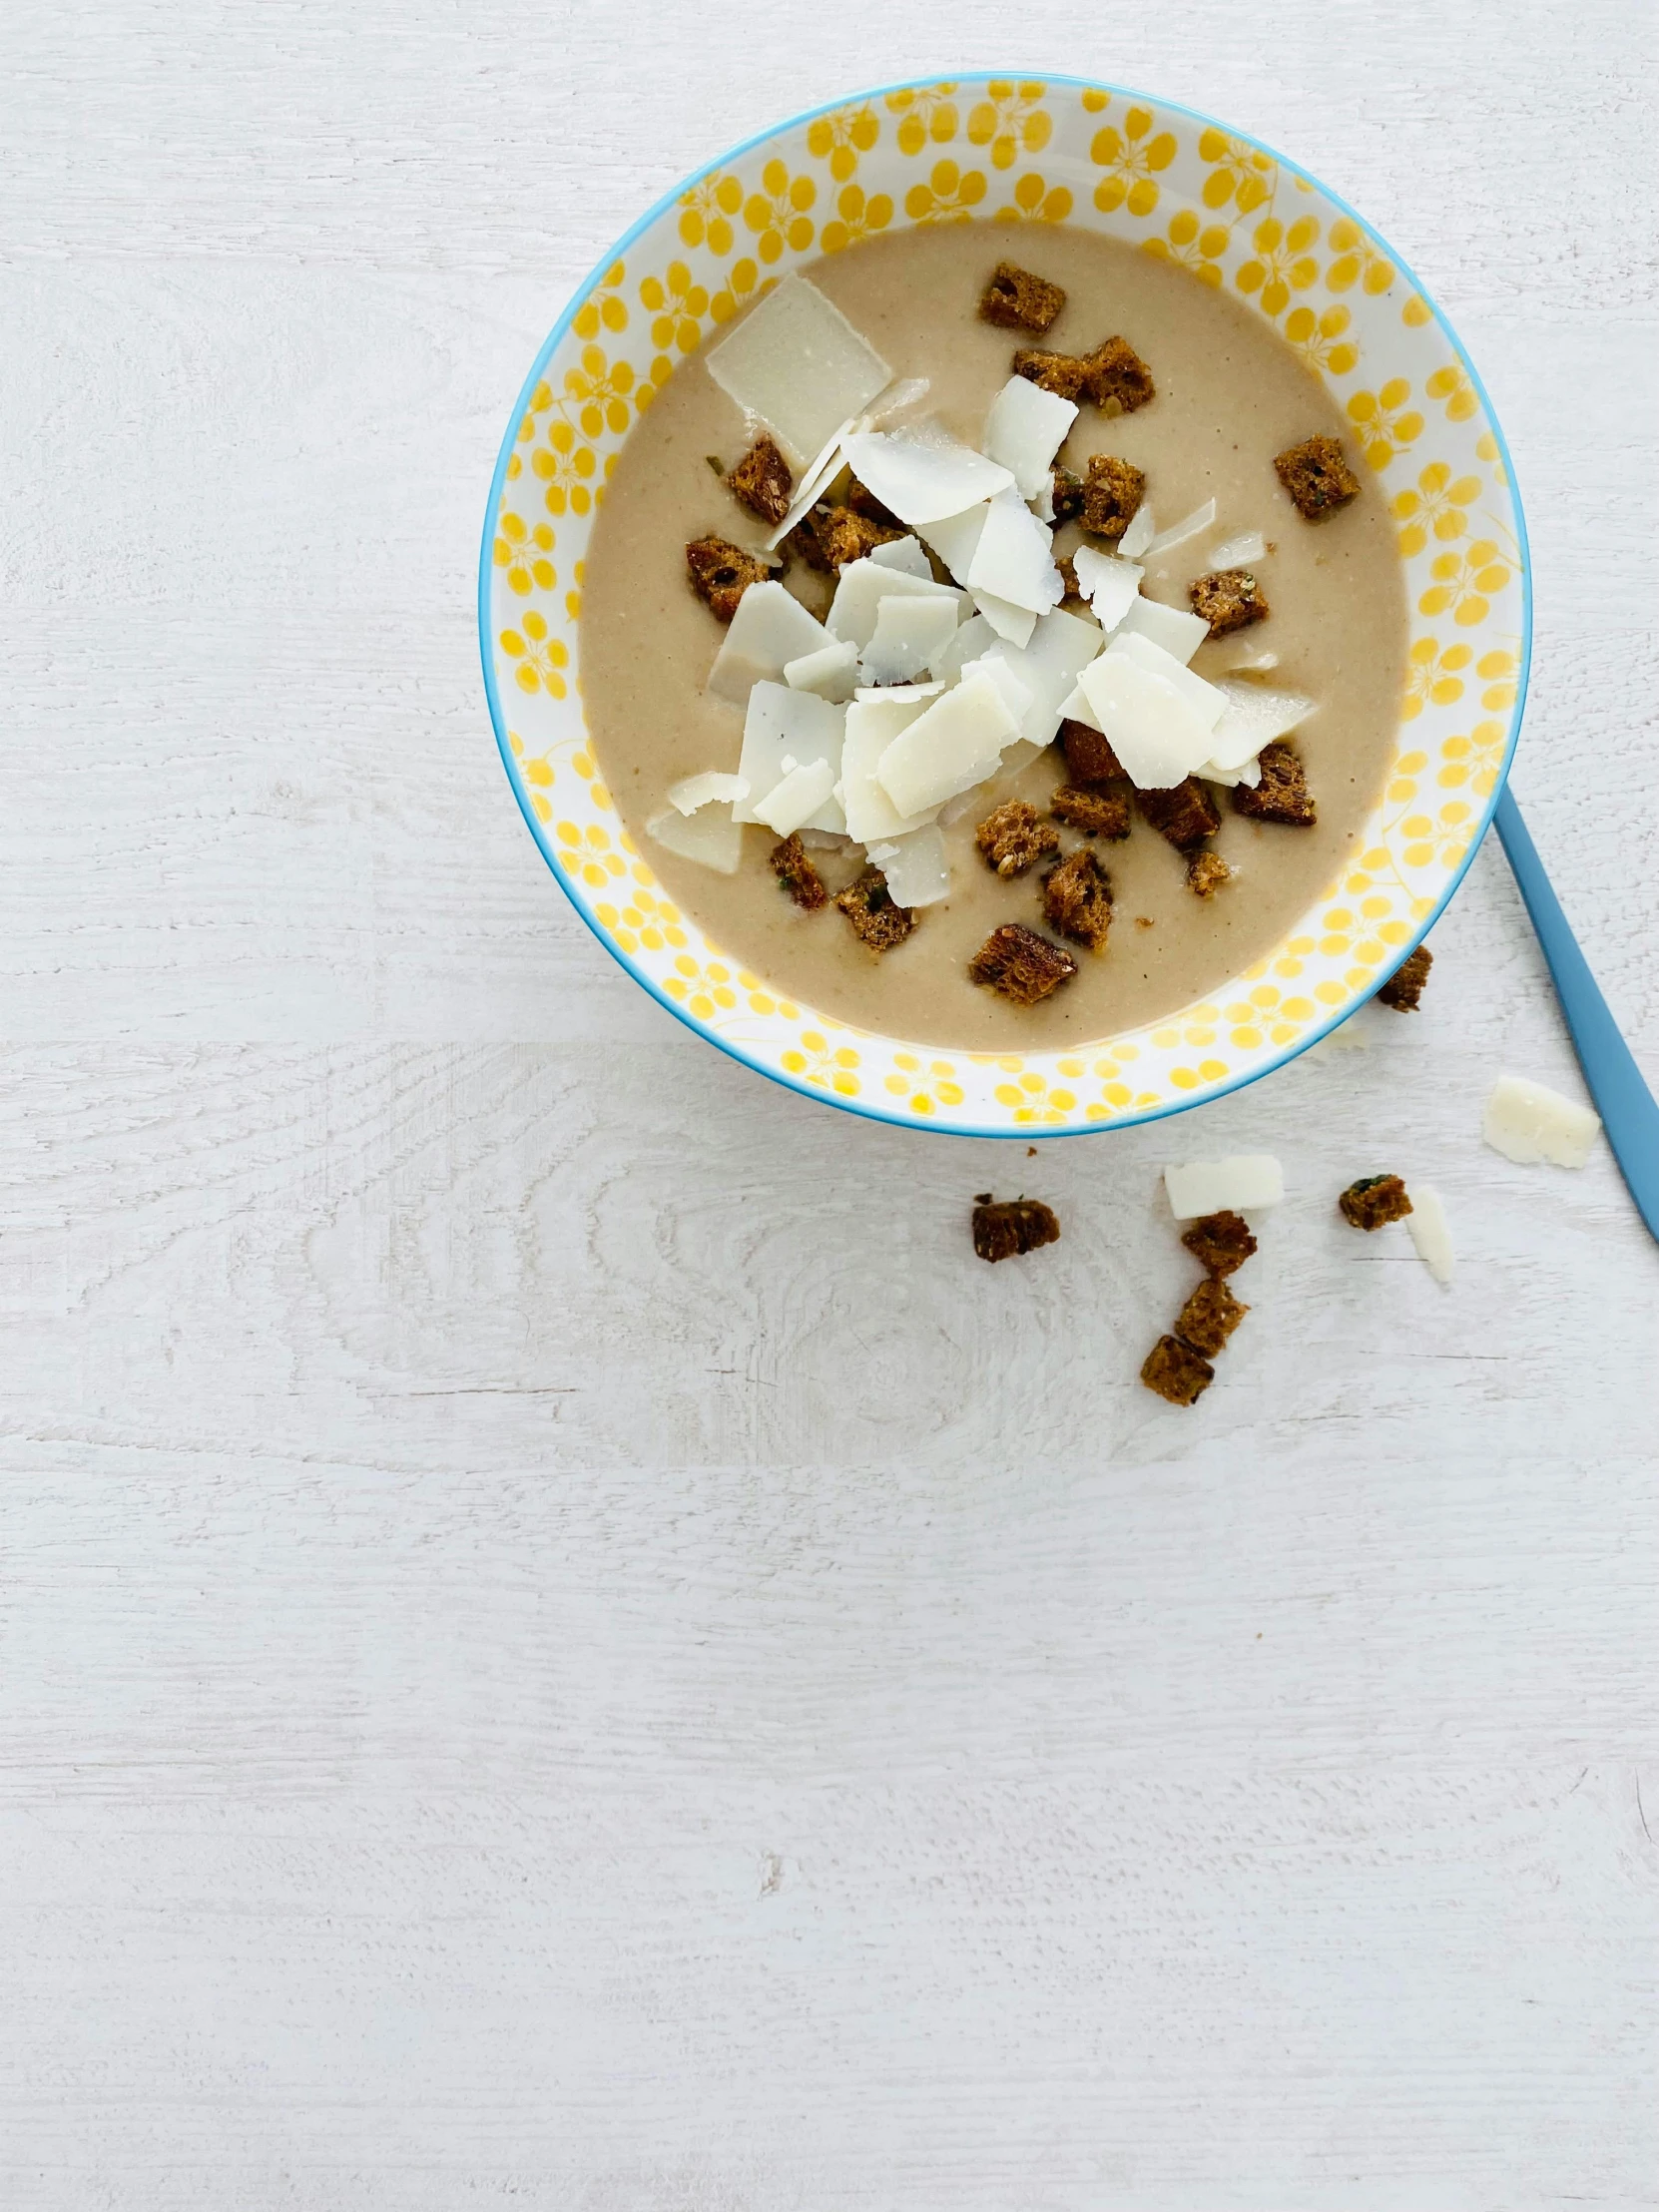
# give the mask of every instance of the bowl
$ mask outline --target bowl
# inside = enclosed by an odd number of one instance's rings
[[[477,599],[485,686],[499,751],[525,821],[558,883],[606,949],[667,1009],[727,1054],[803,1094],[878,1120],[975,1136],[1057,1135],[1129,1126],[1215,1099],[1280,1067],[1344,1021],[1414,947],[1452,895],[1491,818],[1518,732],[1530,650],[1530,583],[1524,525],[1501,432],[1467,353],[1399,256],[1344,201],[1273,149],[1205,116],[1110,84],[969,74],[889,86],[790,119],[710,163],[656,204],[606,255],[552,327],[517,398],[490,486]],[[580,705],[580,610],[584,550],[607,475],[635,420],[705,338],[787,271],[898,226],[967,221],[997,227],[986,249],[1018,256],[1017,228],[1064,221],[1126,239],[1238,296],[1273,323],[1330,391],[1398,526],[1410,635],[1393,761],[1358,856],[1270,953],[1208,998],[1150,1026],[1061,1053],[954,1054],[835,1022],[731,959],[665,896],[598,777]]]

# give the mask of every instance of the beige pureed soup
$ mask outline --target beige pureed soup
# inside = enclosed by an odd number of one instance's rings
[[[1025,347],[1081,357],[1120,334],[1150,370],[1157,396],[1120,413],[1082,401],[1056,457],[1080,478],[1096,454],[1132,464],[1160,533],[1214,504],[1214,520],[1166,549],[1139,553],[1139,599],[1191,615],[1190,588],[1234,542],[1259,534],[1267,549],[1246,563],[1270,614],[1191,652],[1189,673],[1203,683],[1291,692],[1314,704],[1290,737],[1318,813],[1313,826],[1292,827],[1239,814],[1233,788],[1205,780],[1220,826],[1203,843],[1231,872],[1210,897],[1195,895],[1187,855],[1155,828],[1128,785],[1098,785],[1131,799],[1132,831],[1113,841],[1055,824],[1058,846],[1019,874],[999,875],[976,844],[977,827],[1009,798],[1027,801],[1043,821],[1056,788],[1077,782],[1061,744],[1009,743],[994,771],[942,805],[947,895],[916,909],[913,931],[888,951],[872,953],[832,903],[804,911],[768,864],[779,834],[752,823],[735,873],[721,874],[667,847],[647,827],[671,817],[670,791],[706,771],[736,775],[745,754],[746,703],[708,688],[726,630],[688,582],[687,544],[714,535],[761,552],[772,533],[721,481],[761,432],[708,371],[707,359],[742,323],[681,365],[621,448],[590,543],[581,623],[585,713],[603,773],[631,832],[674,898],[724,950],[779,989],[856,1027],[964,1051],[1058,1049],[1143,1026],[1209,993],[1265,955],[1345,868],[1391,758],[1406,647],[1403,580],[1388,517],[1369,490],[1317,523],[1304,520],[1280,480],[1274,457],[1346,426],[1318,382],[1260,317],[1181,271],[1111,239],[1060,227],[1025,234],[971,225],[913,230],[817,263],[804,272],[902,382],[926,381],[926,392],[879,430],[984,445],[988,412]],[[1037,1004],[1022,1004],[971,980],[968,968],[992,931],[1012,922],[1065,950],[1077,971]],[[1109,878],[1113,922],[1099,950],[1068,939],[1045,913],[1043,879],[1058,858],[1086,847]],[[981,320],[978,303],[997,261],[1017,247],[1019,263],[1067,293],[1060,316],[1040,333]],[[808,829],[809,856],[832,894],[866,871],[866,852]],[[775,575],[813,615],[830,615],[837,581],[797,556]],[[1053,553],[1114,555],[1135,536],[1102,537],[1069,520],[1054,531]],[[956,605],[994,659],[997,645],[968,590]],[[939,580],[950,532],[925,523]],[[1067,619],[1093,621],[1090,609],[1068,598]],[[798,452],[794,489],[808,481]]]

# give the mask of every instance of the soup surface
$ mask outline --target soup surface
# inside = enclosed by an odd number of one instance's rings
[[[703,688],[724,631],[686,582],[685,544],[710,532],[758,545],[765,534],[710,471],[710,454],[732,466],[748,443],[740,411],[690,355],[624,442],[594,527],[585,574],[580,653],[585,714],[601,772],[631,833],[673,899],[733,958],[789,996],[849,1024],[916,1042],[971,1051],[1058,1050],[1148,1024],[1214,992],[1267,952],[1344,870],[1391,758],[1404,666],[1404,582],[1387,513],[1370,484],[1351,506],[1317,526],[1302,521],[1276,479],[1273,456],[1319,430],[1341,437],[1348,425],[1290,345],[1253,309],[1133,247],[1072,228],[963,225],[910,230],[818,262],[804,272],[877,348],[897,376],[929,378],[928,405],[952,432],[975,446],[1018,344],[1081,352],[1120,332],[1150,365],[1158,390],[1149,406],[1111,419],[1085,404],[1058,458],[1081,475],[1092,452],[1115,453],[1141,468],[1161,528],[1215,497],[1217,528],[1147,562],[1144,595],[1188,610],[1187,587],[1222,537],[1259,528],[1271,550],[1255,568],[1272,610],[1267,621],[1198,648],[1193,673],[1213,677],[1265,648],[1279,655],[1269,682],[1313,696],[1319,707],[1294,736],[1320,817],[1311,830],[1246,821],[1221,793],[1218,849],[1235,875],[1209,900],[1188,890],[1183,856],[1140,820],[1127,840],[1092,846],[1111,877],[1116,917],[1100,953],[1073,947],[1081,972],[1042,1004],[1024,1008],[967,980],[967,963],[995,925],[1015,920],[1044,931],[1037,871],[1003,881],[974,848],[975,825],[1002,799],[1022,796],[1040,808],[1066,774],[1059,746],[988,788],[984,801],[944,831],[953,876],[949,898],[921,911],[911,937],[884,956],[869,953],[833,907],[804,913],[780,889],[767,861],[774,832],[750,826],[740,872],[724,877],[660,847],[645,830],[681,777],[738,767],[744,713]],[[1041,339],[980,322],[976,303],[995,262],[1006,255],[1066,287],[1069,300]],[[796,562],[784,581],[820,617],[830,582]],[[832,892],[864,865],[861,853],[813,855]],[[1060,553],[1079,535],[1074,524],[1055,537]]]

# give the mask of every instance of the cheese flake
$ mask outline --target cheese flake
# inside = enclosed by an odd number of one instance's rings
[[[824,646],[784,665],[783,676],[785,684],[792,689],[816,694],[833,703],[843,703],[852,696],[855,687],[858,654],[856,646],[847,641],[830,639]]]
[[[932,570],[925,551],[916,537],[909,536],[874,546],[867,557],[876,565],[900,570],[930,582],[934,581]]]
[[[898,905],[912,909],[936,903],[949,895],[950,875],[941,831],[936,825],[928,825],[901,837],[866,846],[867,858],[883,872],[889,893]]]
[[[876,770],[877,780],[897,811],[910,817],[932,809],[995,773],[1003,748],[1017,740],[1020,728],[997,682],[982,665],[968,669],[957,686],[935,701],[889,745]]]
[[[881,600],[891,597],[919,597],[944,601],[954,609],[959,620],[969,612],[966,597],[951,586],[914,576],[901,569],[880,565],[865,557],[843,566],[827,619],[828,635],[853,643],[861,652],[871,641]]]
[[[749,798],[749,786],[742,777],[719,772],[704,772],[681,780],[669,789],[667,796],[672,807],[683,816],[690,817],[704,807],[717,802],[734,803]]]
[[[904,682],[930,671],[949,645],[959,627],[955,604],[944,598],[888,597],[878,603],[875,628],[859,660],[859,677],[865,686]]]
[[[818,651],[830,642],[829,632],[780,582],[770,581],[751,586],[742,596],[707,679],[710,692],[739,704],[746,703],[756,681],[781,681],[788,662]]]
[[[767,801],[793,769],[827,762],[831,772],[824,801],[803,819],[821,830],[845,831],[844,817],[831,792],[839,773],[847,710],[811,693],[764,681],[756,684],[750,695],[738,774],[750,785],[750,797],[734,806],[734,819],[740,823],[763,820],[756,800]]]
[[[753,804],[754,819],[774,830],[781,836],[787,836],[813,821],[832,800],[837,766],[825,759],[791,767],[769,795]]]
[[[1130,779],[1141,789],[1170,789],[1179,784],[1209,757],[1210,731],[1202,717],[1166,676],[1148,668],[1131,655],[1110,648],[1083,670],[1077,686],[1091,713],[1086,719],[1107,736]]]
[[[1153,542],[1156,534],[1156,525],[1153,509],[1144,499],[1118,541],[1118,555],[1124,559],[1137,560],[1146,552]]]
[[[1223,678],[1212,687],[1224,696],[1225,708],[1212,737],[1212,759],[1223,769],[1232,769],[1256,757],[1266,744],[1295,730],[1314,710],[1316,701],[1304,695]]]
[[[1104,555],[1088,545],[1079,545],[1073,555],[1073,565],[1081,594],[1089,604],[1103,631],[1110,633],[1119,626],[1136,602],[1145,569],[1134,561]]]
[[[1410,1189],[1412,1211],[1405,1219],[1406,1229],[1416,1252],[1436,1281],[1443,1285],[1451,1285],[1454,1271],[1454,1253],[1442,1200],[1437,1192],[1430,1187],[1413,1184]]]
[[[736,875],[743,856],[743,830],[726,805],[707,806],[688,818],[671,807],[647,823],[647,833],[664,848],[723,875]]]
[[[1051,534],[1016,497],[992,499],[965,579],[977,602],[987,593],[1016,608],[1038,616],[1059,605],[1065,586],[1053,558]]]
[[[1499,1078],[1487,1100],[1481,1136],[1488,1145],[1516,1164],[1545,1163],[1578,1170],[1585,1166],[1601,1123],[1593,1110],[1534,1080],[1505,1075]]]
[[[1051,493],[1053,459],[1080,411],[1076,404],[1044,389],[1022,376],[1013,376],[996,395],[987,413],[983,443],[985,455],[1011,471],[1021,500],[1037,499],[1046,485]]]
[[[1035,612],[1015,606],[992,593],[981,591],[973,595],[976,608],[998,636],[1021,648],[1029,643],[1037,618]]]
[[[839,791],[848,836],[867,846],[870,840],[901,837],[926,824],[933,810],[924,809],[912,816],[902,815],[876,780],[876,768],[895,739],[918,720],[928,703],[925,699],[886,696],[853,703],[846,711]]]
[[[849,433],[842,447],[854,474],[870,493],[909,526],[918,527],[956,514],[1013,486],[1013,473],[933,426],[924,429]]]
[[[1279,1205],[1285,1195],[1282,1163],[1269,1155],[1238,1155],[1214,1161],[1165,1166],[1165,1186],[1173,1214],[1179,1220],[1197,1219],[1224,1209],[1246,1214]]]
[[[846,317],[820,289],[798,274],[786,275],[705,357],[709,374],[739,407],[767,423],[796,467],[823,450],[839,425],[868,406],[891,381],[891,370]]]
[[[1146,637],[1184,665],[1189,664],[1198,647],[1207,638],[1209,626],[1204,618],[1137,595],[1128,607],[1119,626],[1119,635],[1137,635]]]

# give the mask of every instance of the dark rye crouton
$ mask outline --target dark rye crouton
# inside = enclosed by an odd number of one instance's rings
[[[1022,1255],[1058,1240],[1062,1231],[1052,1208],[1041,1202],[1023,1200],[996,1202],[988,1192],[976,1198],[972,1218],[972,1238],[976,1255],[992,1264],[1008,1257]]]
[[[1323,433],[1315,435],[1275,456],[1274,466],[1284,487],[1303,518],[1312,522],[1320,522],[1355,500],[1362,484],[1349,467],[1340,440]]]
[[[1142,503],[1145,489],[1145,474],[1126,460],[1113,456],[1096,454],[1089,459],[1082,495],[1081,518],[1085,530],[1111,541],[1120,539]]]
[[[1259,757],[1261,781],[1254,789],[1242,783],[1233,788],[1234,812],[1249,818],[1294,827],[1311,827],[1317,820],[1316,804],[1308,791],[1305,772],[1300,758],[1286,742],[1277,739],[1264,747]]]
[[[724,479],[735,497],[761,519],[773,525],[783,521],[789,510],[794,486],[793,474],[781,450],[769,436],[763,435]]]
[[[1051,498],[1056,526],[1081,515],[1083,502],[1083,482],[1075,473],[1056,463],[1051,471]]]
[[[1188,888],[1201,898],[1209,899],[1232,875],[1232,869],[1220,855],[1208,849],[1194,851],[1189,860],[1186,879]]]
[[[1432,962],[1432,955],[1426,946],[1418,946],[1375,994],[1379,1002],[1400,1012],[1417,1010]]]
[[[846,918],[858,939],[874,952],[883,953],[904,941],[915,926],[914,914],[893,902],[880,869],[869,867],[833,898],[833,904]]]
[[[1040,334],[1048,329],[1064,307],[1067,295],[1061,287],[1006,261],[998,263],[979,302],[979,318],[1000,327],[1029,329]]]
[[[906,534],[901,527],[880,522],[847,506],[817,508],[807,520],[829,567],[837,571],[851,562],[864,557],[877,545],[894,541]]]
[[[765,563],[732,542],[712,535],[691,542],[686,548],[686,559],[692,587],[721,622],[730,622],[745,591],[753,584],[766,580],[770,573]]]
[[[880,501],[855,477],[849,476],[844,503],[855,513],[891,528],[900,534],[906,534],[899,517]]]
[[[1205,1359],[1171,1334],[1160,1338],[1140,1370],[1140,1379],[1146,1386],[1173,1404],[1187,1406],[1193,1404],[1214,1380],[1215,1371]]]
[[[1124,337],[1115,335],[1107,339],[1087,357],[1089,374],[1085,395],[1098,407],[1114,412],[1133,412],[1156,396],[1156,387],[1148,366]]]
[[[1013,353],[1011,366],[1013,373],[1035,383],[1041,388],[1073,402],[1081,402],[1085,397],[1090,374],[1090,361],[1085,357],[1031,348],[1020,348]]]
[[[1198,1286],[1185,1303],[1174,1325],[1174,1335],[1196,1353],[1212,1359],[1224,1349],[1231,1335],[1250,1309],[1235,1298],[1224,1281],[1210,1277]]]
[[[1043,878],[1043,909],[1049,924],[1065,937],[1098,951],[1106,942],[1112,916],[1112,897],[1109,880],[1092,851],[1082,847],[1070,855]]]
[[[806,851],[799,833],[792,833],[773,848],[768,858],[781,886],[798,906],[808,911],[819,910],[827,903],[829,895],[824,881]]]
[[[1258,1242],[1242,1217],[1232,1211],[1223,1211],[1197,1220],[1182,1234],[1181,1241],[1212,1277],[1224,1277],[1233,1273],[1258,1250]]]
[[[1130,810],[1127,798],[1105,795],[1070,785],[1063,785],[1054,792],[1050,802],[1050,814],[1056,820],[1090,837],[1099,835],[1113,841],[1127,837],[1130,829]]]
[[[1135,801],[1144,819],[1182,852],[1190,851],[1216,833],[1221,822],[1207,790],[1194,778],[1188,777],[1181,785],[1168,789],[1138,790]]]
[[[1074,562],[1070,556],[1060,556],[1055,561],[1055,565],[1061,576],[1063,587],[1062,607],[1082,606],[1084,602],[1083,595],[1076,573]]]
[[[1361,1179],[1339,1196],[1339,1210],[1354,1227],[1371,1232],[1410,1214],[1413,1210],[1401,1179],[1395,1174]]]
[[[1058,830],[1039,817],[1035,808],[1022,801],[1012,799],[994,810],[979,826],[975,835],[978,848],[998,876],[1011,877],[1021,873],[1059,846]]]
[[[1267,618],[1271,609],[1254,574],[1241,567],[1209,573],[1189,585],[1189,596],[1193,612],[1209,623],[1208,638],[1214,640]]]
[[[1074,784],[1090,786],[1127,781],[1126,773],[1105,736],[1091,726],[1072,719],[1064,719],[1058,734],[1065,755],[1068,771]]]
[[[970,963],[967,974],[974,983],[996,989],[1016,1004],[1030,1006],[1042,1001],[1079,971],[1073,956],[1019,923],[1006,923],[993,931]]]

